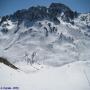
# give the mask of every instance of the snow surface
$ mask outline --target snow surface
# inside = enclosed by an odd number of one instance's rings
[[[0,77],[3,77],[1,78],[0,79],[0,85],[3,87],[19,87],[19,89],[17,90],[61,90],[59,89],[64,90],[90,90],[90,62],[82,61],[84,62],[79,61],[78,62],[67,64],[61,67],[56,67],[56,68],[48,66],[46,66],[40,70],[38,70],[34,72],[29,72],[29,73],[21,71],[22,70],[17,71],[12,69],[8,67],[3,64],[0,64]]]

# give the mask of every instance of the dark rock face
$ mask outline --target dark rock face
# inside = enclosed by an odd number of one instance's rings
[[[55,17],[60,16],[60,14],[64,13],[63,18],[61,18],[66,20],[64,21],[68,21],[69,18],[72,19],[74,18],[74,12],[69,8],[63,4],[57,3],[52,3],[49,8],[50,17]]]
[[[70,12],[71,11],[68,7],[63,4],[57,3],[52,3],[49,7],[49,13],[53,15],[51,16],[57,16],[61,14],[62,12],[67,13],[65,12]]]
[[[45,18],[46,16],[47,18],[47,8],[42,6],[38,6],[36,7],[30,7],[29,9],[19,10],[12,15],[11,16],[12,19],[17,20],[20,22],[21,21],[26,20],[33,21]]]
[[[16,70],[18,69],[18,68],[7,60],[7,59],[0,57],[0,63],[2,63]]]
[[[65,21],[69,21],[69,19],[73,19],[75,14],[77,13],[75,13],[69,8],[63,4],[59,3],[52,3],[49,7],[49,8],[42,6],[30,7],[29,9],[25,9],[16,11],[13,15],[9,15],[2,17],[2,19],[0,23],[1,23],[7,19],[9,19],[13,21],[18,21],[20,24],[23,20],[27,21],[34,22],[38,20],[48,19],[53,21],[57,24],[60,24],[60,21],[56,18],[61,15],[62,11],[64,14],[62,17],[63,20]]]
[[[30,20],[34,20],[46,18],[47,16],[47,8],[42,6],[38,6],[36,7],[32,7],[28,9],[29,13],[29,15],[30,17],[29,16]]]
[[[5,21],[7,20],[6,16],[3,16],[0,22],[0,25]]]
[[[27,14],[27,10],[25,9],[21,10],[16,11],[12,16],[11,14],[10,18],[11,20],[16,21],[22,22],[25,18],[25,14]]]
[[[58,17],[54,17],[52,18],[53,22],[57,25],[61,23],[60,22],[57,18]]]
[[[8,33],[8,29],[4,28],[6,29],[2,29],[1,32],[4,34]]]

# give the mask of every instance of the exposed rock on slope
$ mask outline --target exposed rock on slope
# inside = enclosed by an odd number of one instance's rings
[[[7,60],[7,59],[0,57],[0,63],[2,63],[14,69],[18,69],[18,68]]]

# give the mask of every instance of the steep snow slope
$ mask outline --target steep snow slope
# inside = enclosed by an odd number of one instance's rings
[[[31,58],[34,52],[35,53],[36,53],[34,57],[34,61],[37,62],[52,65],[57,66],[62,64],[71,62],[79,60],[88,60],[89,56],[90,56],[89,53],[90,47],[89,49],[90,44],[89,40],[90,40],[89,36],[86,34],[89,34],[87,30],[87,29],[89,30],[86,23],[85,22],[87,21],[80,21],[80,17],[83,15],[80,15],[79,18],[74,20],[75,24],[73,25],[69,23],[65,22],[62,19],[61,21],[61,17],[58,17],[61,23],[58,25],[56,25],[52,22],[48,20],[37,21],[34,25],[30,27],[26,27],[24,23],[25,22],[21,23],[18,27],[17,22],[6,21],[9,25],[9,27],[5,26],[5,28],[8,28],[8,32],[7,33],[3,33],[1,30],[0,40],[1,44],[0,45],[0,56],[3,56],[7,58],[13,62],[22,61],[24,61],[26,57]],[[89,24],[90,20],[88,20],[88,24]],[[17,30],[17,33],[14,32]],[[3,28],[2,25],[1,28]],[[4,23],[6,23],[5,21]],[[81,22],[83,23],[80,23]]]
[[[9,30],[8,31],[7,33],[0,31],[1,35],[0,33],[0,56],[2,56],[8,58],[12,63],[23,62],[26,60],[26,64],[28,59],[30,61],[28,61],[29,63],[32,58],[32,56],[35,52],[35,54],[33,57],[33,62],[41,64],[48,64],[54,66],[59,66],[68,63],[80,60],[88,60],[90,55],[89,51],[90,49],[90,41],[89,43],[90,37],[86,34],[88,34],[90,20],[88,19],[85,21],[79,21],[82,19],[80,19],[83,15],[81,14],[78,18],[74,19],[74,23],[76,23],[73,25],[62,20],[61,17],[58,17],[58,18],[61,23],[58,25],[56,25],[52,22],[48,20],[44,20],[35,22],[33,26],[29,27],[26,27],[23,21],[19,26],[18,23],[19,22],[12,22],[9,20],[8,19],[5,23],[4,21],[2,25],[0,28],[5,28]],[[90,18],[89,15],[90,14],[86,14],[87,17]],[[7,25],[6,23],[8,23],[8,27]],[[89,23],[87,24],[86,22],[87,22]],[[14,31],[18,30],[17,31],[17,32]],[[25,59],[28,58],[27,60]],[[4,23],[4,27],[3,26]]]

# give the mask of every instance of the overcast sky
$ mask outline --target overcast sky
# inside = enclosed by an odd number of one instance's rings
[[[57,2],[65,4],[71,8],[72,10],[77,11],[83,13],[90,12],[90,0],[0,0],[0,16],[5,16],[3,15],[11,14],[17,10],[27,8],[34,5],[42,5],[47,6],[51,4],[49,3],[56,2]]]

